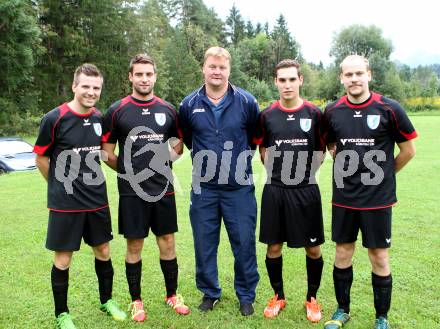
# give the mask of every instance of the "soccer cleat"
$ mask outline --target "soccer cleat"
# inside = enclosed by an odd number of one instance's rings
[[[305,301],[304,306],[305,304],[306,310],[306,315],[308,320],[314,323],[318,323],[321,319],[322,318],[321,307],[317,302],[315,298],[311,296],[311,301]]]
[[[142,301],[140,300],[136,300],[129,304],[129,309],[131,312],[131,319],[137,322],[143,322],[146,318],[146,314],[144,310]]]
[[[182,315],[186,315],[190,313],[190,311],[189,307],[184,304],[184,300],[182,296],[183,295],[178,294],[177,295],[173,295],[165,298],[165,303],[174,309],[177,313]]]
[[[349,314],[344,312],[344,309],[338,308],[334,313],[331,320],[327,321],[324,326],[324,329],[337,329],[341,328],[350,320],[350,316]]]
[[[214,307],[220,300],[216,298],[203,297],[202,301],[198,308],[199,308],[200,311],[205,312],[211,310],[213,310]]]
[[[108,315],[112,316],[113,319],[117,321],[124,321],[126,318],[126,313],[124,312],[120,309],[115,301],[111,299],[109,299],[106,303],[101,305],[100,309],[102,312],[106,312]]]
[[[278,295],[277,294],[272,298],[270,299],[266,307],[265,308],[263,313],[265,318],[273,318],[277,316],[278,316],[279,312],[284,308],[286,304],[286,300],[284,299],[278,299]]]
[[[76,329],[76,328],[69,313],[68,312],[64,312],[60,314],[59,314],[57,318],[56,319],[56,328],[59,329]]]
[[[388,321],[385,317],[380,317],[375,320],[375,324],[374,329],[391,329],[390,325]]]

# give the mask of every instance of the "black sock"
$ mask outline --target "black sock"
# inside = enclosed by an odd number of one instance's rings
[[[171,260],[166,260],[160,259],[160,264],[164,278],[165,282],[166,290],[167,297],[171,297],[171,296],[176,294],[178,282],[178,267],[177,258],[175,258]]]
[[[95,258],[95,271],[98,279],[99,289],[100,301],[102,305],[112,298],[112,294],[113,280],[114,272],[111,260],[110,258],[108,261],[102,261]]]
[[[344,269],[341,269],[334,266],[333,275],[334,284],[336,299],[338,303],[338,308],[344,309],[345,314],[350,312],[350,290],[352,285],[353,279],[353,270],[352,266]]]
[[[374,297],[374,304],[376,312],[376,318],[383,317],[387,318],[387,314],[390,308],[392,291],[392,277],[390,273],[388,276],[379,276],[372,272],[372,282]]]
[[[68,286],[69,276],[69,267],[65,270],[61,270],[57,268],[53,264],[51,272],[51,282],[52,288],[55,307],[55,316],[58,317],[58,315],[64,312],[69,312],[67,305]]]
[[[132,301],[139,300],[141,300],[141,284],[142,264],[142,260],[138,261],[140,262],[134,263],[129,263],[125,262],[126,268],[126,276]]]
[[[285,297],[283,288],[282,267],[283,263],[282,256],[275,258],[269,258],[266,254],[266,259],[265,261],[267,270],[271,285],[276,295],[277,294],[278,294],[278,298],[281,299],[285,299]]]
[[[308,282],[307,301],[310,301],[312,297],[316,299],[317,292],[320,286],[324,262],[322,256],[317,259],[313,259],[307,256],[306,257],[306,265]]]

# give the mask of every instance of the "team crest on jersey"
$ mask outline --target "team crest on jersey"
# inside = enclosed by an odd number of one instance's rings
[[[369,128],[373,130],[377,128],[380,122],[380,115],[368,115],[367,118],[367,124]]]
[[[166,117],[165,113],[155,113],[155,120],[158,125],[162,126],[164,125],[166,121]]]
[[[101,136],[102,134],[102,127],[100,123],[93,123],[93,127],[95,132],[98,136]]]
[[[311,121],[313,120],[309,119],[305,119],[301,118],[300,121],[300,125],[301,129],[305,132],[308,132],[311,128]]]

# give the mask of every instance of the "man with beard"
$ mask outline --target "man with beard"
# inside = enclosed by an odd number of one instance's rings
[[[101,113],[94,107],[100,98],[103,81],[102,75],[95,65],[86,63],[76,69],[72,86],[74,97],[70,102],[62,104],[46,114],[41,121],[40,131],[33,150],[37,154],[36,165],[48,183],[48,198],[49,218],[46,245],[47,249],[54,251],[54,260],[51,273],[51,282],[55,307],[56,327],[62,329],[75,329],[67,304],[70,266],[74,251],[80,250],[81,239],[91,246],[95,256],[95,269],[98,280],[101,310],[109,314],[116,320],[124,320],[126,316],[112,299],[112,291],[114,270],[110,256],[109,242],[113,237],[105,180],[99,162],[99,156],[101,147],[102,121]]]
[[[352,259],[359,230],[362,234],[362,245],[367,248],[372,270],[371,276],[376,314],[375,329],[390,329],[387,317],[391,302],[392,282],[388,250],[391,245],[391,227],[392,207],[396,202],[396,175],[411,159],[415,154],[415,147],[413,139],[418,135],[402,107],[395,101],[369,90],[369,83],[372,79],[368,59],[358,55],[349,55],[341,63],[340,83],[344,85],[346,95],[327,106],[324,115],[324,136],[329,150],[335,159],[333,168],[332,239],[336,244],[336,254],[333,272],[334,287],[338,306],[330,321],[325,324],[325,329],[339,329],[350,319],[350,291],[353,279]],[[394,157],[394,148],[397,143],[399,151]]]
[[[127,243],[126,260],[126,275],[132,301],[130,305],[132,320],[139,322],[145,321],[146,317],[141,296],[141,282],[142,264],[141,255],[145,238],[148,234],[150,228],[155,235],[160,254],[160,264],[164,277],[166,289],[165,303],[171,307],[179,314],[187,315],[190,311],[184,303],[182,296],[176,293],[178,283],[178,265],[175,250],[174,234],[177,230],[177,217],[171,170],[171,157],[181,154],[183,149],[176,111],[173,106],[154,95],[154,87],[157,77],[157,70],[154,60],[146,54],[138,54],[132,58],[129,68],[129,79],[132,84],[132,94],[112,104],[104,117],[103,149],[107,152],[107,164],[118,173],[119,207],[119,233],[124,235]],[[119,155],[114,154],[116,143],[119,143]],[[168,144],[171,144],[171,155],[168,149]]]

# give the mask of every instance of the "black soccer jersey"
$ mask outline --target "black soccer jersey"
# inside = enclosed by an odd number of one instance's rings
[[[46,114],[42,119],[39,134],[34,149],[34,153],[51,158],[48,179],[48,208],[52,210],[69,212],[80,211],[95,211],[108,206],[106,187],[100,164],[101,136],[102,132],[102,117],[100,112],[93,108],[86,114],[79,114],[73,110],[65,103]]]
[[[178,125],[177,113],[173,106],[156,96],[151,101],[142,101],[128,96],[111,105],[104,117],[104,127],[103,142],[119,144],[119,151],[117,167],[118,175],[118,187],[120,195],[139,195],[139,192],[152,196],[158,196],[164,191],[168,194],[174,192],[168,144],[168,140],[173,137],[180,139],[182,135]]]
[[[336,159],[333,166],[333,204],[337,206],[358,209],[373,209],[389,207],[396,203],[396,183],[394,163],[394,151],[395,143],[401,143],[415,138],[417,134],[406,113],[397,102],[376,93],[372,93],[369,100],[362,104],[356,105],[349,102],[346,96],[327,106],[324,114],[325,138],[327,144],[336,143]]]
[[[303,104],[298,109],[288,109],[283,107],[278,100],[259,114],[259,118],[256,135],[254,142],[267,148],[267,153],[268,159],[265,164],[268,179],[267,183],[285,187],[301,187],[310,184],[316,184],[315,175],[317,169],[319,168],[323,145],[320,138],[320,129],[322,114],[320,110],[314,105],[304,100]]]

